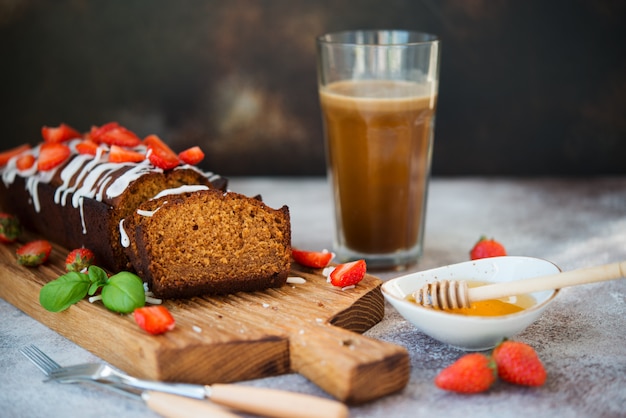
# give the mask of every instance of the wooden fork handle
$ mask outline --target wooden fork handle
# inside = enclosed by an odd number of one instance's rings
[[[565,287],[618,279],[626,276],[626,261],[623,261],[614,263],[569,271],[547,276],[536,277],[509,282],[505,282],[477,287],[469,289],[468,294],[470,302],[491,299],[496,299],[514,295],[518,295],[547,290],[558,289]]]
[[[207,387],[209,399],[218,404],[227,406],[242,411],[270,417],[289,418],[311,418],[315,417],[334,418],[347,418],[349,413],[348,409],[343,403],[333,400],[310,395],[279,390],[231,384],[214,384]]]
[[[211,401],[194,399],[162,392],[148,391],[142,392],[142,398],[148,407],[162,416],[168,418],[204,418],[208,417],[217,418],[239,418],[239,416],[227,409],[211,403]]]

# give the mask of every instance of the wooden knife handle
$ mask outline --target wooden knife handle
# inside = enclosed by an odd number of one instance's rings
[[[142,393],[142,398],[149,408],[166,418],[204,418],[208,417],[217,418],[239,418],[239,416],[225,408],[212,404],[210,401],[194,399],[162,392],[146,391]]]
[[[271,389],[229,384],[215,384],[206,387],[210,398],[213,402],[239,410],[259,415],[280,418],[346,418],[349,414],[348,408],[344,404],[337,401],[305,394]]]

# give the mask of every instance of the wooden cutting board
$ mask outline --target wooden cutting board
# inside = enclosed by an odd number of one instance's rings
[[[39,291],[44,284],[64,274],[64,260],[68,250],[55,245],[49,262],[36,268],[29,268],[18,265],[14,254],[18,244],[0,245],[0,296],[35,319],[115,366],[137,377],[166,381],[206,384],[234,382],[295,372],[300,373],[339,400],[353,404],[370,401],[405,388],[409,378],[409,360],[407,351],[402,347],[360,335],[384,318],[384,302],[379,278],[369,275],[354,289],[344,290],[331,286],[319,271],[294,267],[291,275],[305,278],[305,284],[288,284],[278,289],[216,297],[198,297],[187,300],[170,300],[164,302],[176,319],[176,329],[160,336],[149,335],[138,327],[131,315],[120,315],[107,310],[100,302],[90,303],[84,300],[60,313],[51,313],[41,307],[38,300]]]

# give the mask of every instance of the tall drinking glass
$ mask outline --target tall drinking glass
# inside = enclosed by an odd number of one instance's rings
[[[363,30],[325,34],[317,38],[318,83],[325,135],[328,175],[332,188],[336,222],[335,251],[341,262],[361,258],[365,259],[368,267],[386,269],[403,269],[417,261],[422,253],[428,184],[429,182],[438,87],[440,42],[436,36],[423,33],[398,30]]]

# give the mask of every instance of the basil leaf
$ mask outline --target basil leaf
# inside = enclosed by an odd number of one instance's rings
[[[103,286],[107,283],[108,277],[106,271],[101,268],[94,265],[91,265],[88,269],[88,274],[91,284],[87,293],[91,296],[95,294],[99,287]]]
[[[121,313],[129,313],[140,307],[145,306],[145,293],[142,280],[135,274],[128,272],[120,272],[110,277],[105,285],[102,289],[102,303],[110,310]]]
[[[70,272],[44,285],[40,291],[39,298],[40,304],[47,310],[53,312],[59,312],[66,309],[73,304],[76,303],[85,297],[90,286],[90,282],[89,278],[86,274],[77,272]]]

